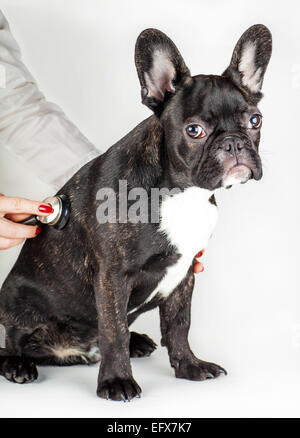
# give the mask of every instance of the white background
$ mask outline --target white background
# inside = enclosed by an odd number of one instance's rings
[[[217,194],[221,217],[204,259],[205,272],[198,276],[193,301],[190,339],[193,349],[202,359],[216,362],[228,369],[228,376],[202,383],[175,379],[165,350],[160,347],[150,358],[133,360],[134,376],[143,389],[142,398],[127,404],[100,400],[95,396],[98,367],[40,368],[40,379],[32,385],[14,385],[0,377],[0,416],[67,416],[78,417],[177,416],[210,417],[255,416],[300,416],[300,378],[299,199],[298,194],[299,174],[300,24],[300,5],[298,1],[253,1],[133,0],[120,1],[82,0],[1,0],[1,6],[22,49],[24,61],[49,99],[58,103],[91,141],[102,151],[119,139],[150,113],[140,102],[140,91],[133,59],[135,41],[140,31],[148,27],[157,27],[169,35],[178,46],[193,74],[222,72],[228,64],[235,44],[242,33],[252,24],[263,23],[269,27],[274,36],[274,52],[264,83],[265,97],[260,105],[264,118],[261,146],[261,153],[264,165],[264,179],[260,182],[252,182]],[[0,192],[40,199],[52,193],[51,189],[41,183],[5,151],[1,151]],[[157,310],[138,319],[135,328],[152,336],[159,343],[159,322]],[[3,281],[17,255],[16,249],[0,253],[0,280]]]

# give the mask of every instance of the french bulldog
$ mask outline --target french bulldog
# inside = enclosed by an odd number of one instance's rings
[[[198,250],[206,247],[217,220],[217,208],[214,195],[219,188],[262,178],[262,166],[258,150],[263,116],[257,106],[262,96],[261,90],[264,76],[272,52],[272,38],[269,30],[264,25],[254,25],[245,32],[236,45],[229,66],[222,75],[202,75],[192,76],[176,46],[163,32],[148,28],[140,34],[136,43],[135,60],[141,88],[142,102],[154,113],[103,154],[81,168],[58,193],[69,197],[72,216],[63,232],[45,225],[39,236],[26,242],[15,264],[3,285],[0,296],[0,322],[6,329],[6,346],[0,350],[0,374],[12,382],[27,383],[38,379],[37,365],[64,365],[100,363],[97,392],[100,398],[127,401],[140,396],[141,390],[132,375],[130,357],[149,356],[157,346],[148,336],[129,331],[129,326],[142,313],[159,306],[163,347],[167,347],[171,365],[176,377],[198,381],[217,377],[227,372],[218,365],[198,359],[190,349],[188,338],[194,278],[193,267]],[[157,205],[152,201],[155,193],[159,195]],[[137,201],[143,197],[144,203]]]

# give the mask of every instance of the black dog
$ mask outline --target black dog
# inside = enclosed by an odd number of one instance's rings
[[[271,33],[262,25],[255,25],[245,32],[235,48],[230,65],[222,76],[200,75],[192,77],[174,43],[159,30],[147,29],[139,36],[136,46],[136,65],[142,89],[142,101],[155,112],[105,153],[83,167],[61,190],[71,201],[71,220],[63,232],[46,226],[38,238],[27,241],[14,267],[3,285],[0,298],[0,321],[6,330],[6,347],[0,351],[0,372],[6,379],[19,383],[30,382],[37,378],[37,364],[72,365],[101,361],[97,393],[100,397],[116,400],[130,400],[142,392],[132,376],[130,357],[147,356],[156,348],[155,343],[145,335],[130,333],[128,327],[140,314],[159,305],[163,345],[167,347],[176,377],[198,380],[216,377],[225,372],[220,366],[197,359],[189,348],[188,337],[191,300],[194,284],[193,266],[196,253],[206,246],[216,221],[217,213],[214,195],[216,189],[252,179],[259,180],[262,176],[261,162],[258,153],[262,117],[257,107],[264,75],[271,53]],[[137,218],[146,204],[134,205],[134,193],[147,195],[146,215],[153,209],[159,220],[146,219],[134,220],[134,210]],[[162,191],[157,210],[153,204],[154,189],[177,190],[169,195]],[[104,202],[112,214],[111,220],[101,220]],[[126,181],[126,203],[118,187]],[[106,189],[106,197],[98,194],[101,188]],[[109,204],[109,193],[116,195]]]

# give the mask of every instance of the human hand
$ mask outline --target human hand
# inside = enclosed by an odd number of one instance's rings
[[[202,263],[197,259],[201,257],[202,257],[205,251],[203,248],[195,257],[196,258],[196,262],[194,263],[193,270],[195,274],[197,274],[204,271],[204,267]]]
[[[0,194],[0,249],[7,249],[20,244],[27,238],[33,238],[40,233],[41,229],[40,227],[20,224],[17,223],[27,218],[32,215],[47,216],[53,212],[52,205],[46,204],[36,201],[29,200],[24,198],[10,197]]]

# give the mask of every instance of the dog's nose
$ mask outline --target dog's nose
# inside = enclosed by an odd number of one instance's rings
[[[221,148],[227,152],[233,155],[237,155],[241,153],[241,152],[244,147],[244,143],[242,139],[240,137],[230,136],[231,137],[226,137],[223,141],[221,145]]]

